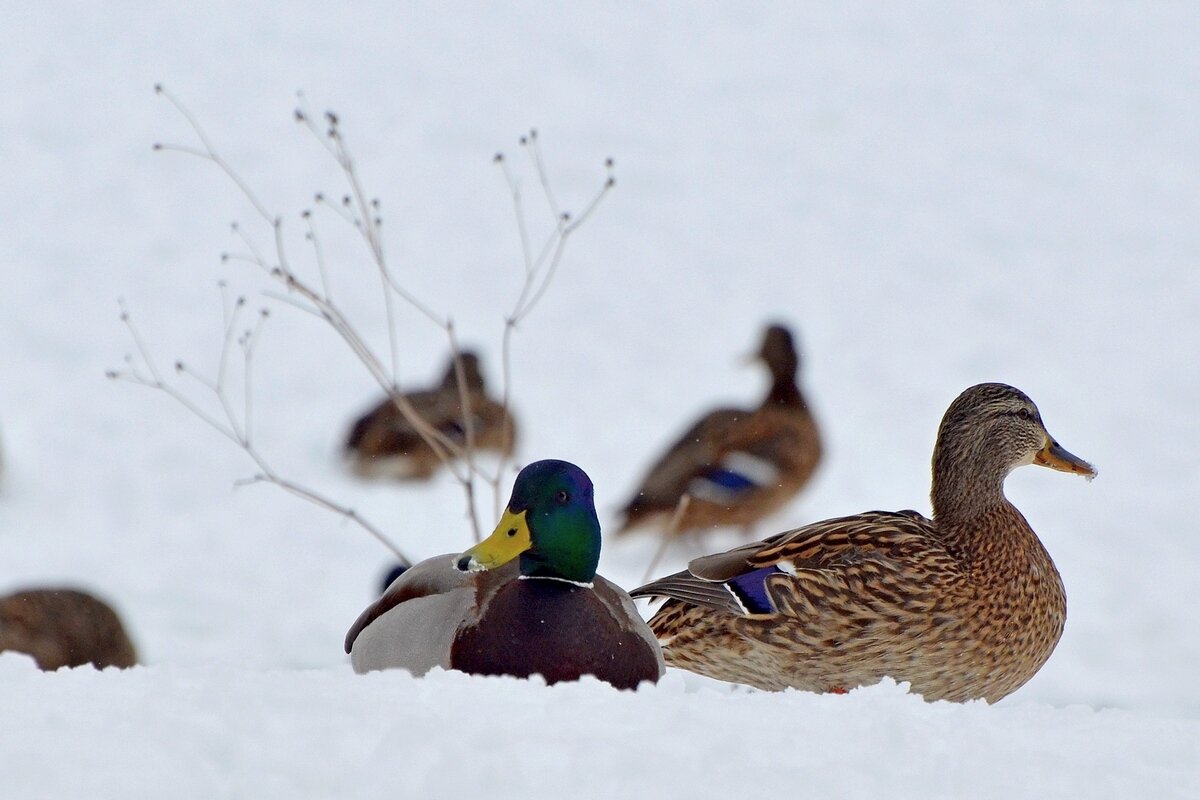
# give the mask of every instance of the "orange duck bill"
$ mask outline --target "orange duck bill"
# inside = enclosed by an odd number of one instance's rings
[[[1034,455],[1033,463],[1059,471],[1067,472],[1084,476],[1090,480],[1096,476],[1096,469],[1089,463],[1067,451],[1047,435],[1045,446]]]

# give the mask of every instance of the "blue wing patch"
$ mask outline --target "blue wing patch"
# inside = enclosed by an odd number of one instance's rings
[[[716,467],[705,474],[705,479],[710,482],[725,489],[736,492],[757,488],[758,484],[742,473],[721,467]]]
[[[777,482],[779,478],[779,467],[767,459],[740,451],[725,454],[720,463],[709,465],[707,469],[689,482],[687,492],[695,498],[726,505],[741,502],[748,493]]]
[[[777,574],[787,574],[778,567],[773,565],[768,567],[764,567],[732,578],[723,584],[734,594],[748,614],[768,614],[776,611],[767,593],[765,582],[769,576]]]

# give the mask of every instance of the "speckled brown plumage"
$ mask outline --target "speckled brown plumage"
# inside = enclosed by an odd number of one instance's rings
[[[9,650],[30,654],[42,670],[54,670],[64,666],[72,667],[90,663],[99,668],[111,666],[128,667],[136,665],[136,651],[116,613],[104,602],[86,593],[70,589],[33,589],[16,592],[0,599],[0,652]]]
[[[727,552],[694,560],[687,570],[635,589],[632,595],[669,598],[650,623],[664,648],[666,663],[716,678],[774,690],[791,687],[820,692],[871,684],[886,676],[911,683],[913,690],[931,699],[996,701],[1019,688],[1046,662],[1062,634],[1066,613],[1065,592],[1053,561],[1023,516],[1003,495],[1003,479],[1015,466],[1034,463],[1091,477],[1093,468],[1060,448],[1046,432],[1036,408],[1026,395],[1004,384],[981,384],[964,391],[948,409],[940,428],[933,458],[932,520],[914,511],[867,513],[815,523]]]
[[[799,362],[791,333],[781,325],[768,326],[757,357],[767,365],[772,377],[772,385],[758,409],[719,409],[709,412],[692,426],[656,461],[622,512],[625,518],[618,534],[645,526],[665,526],[673,517],[685,494],[690,498],[673,530],[680,534],[721,526],[749,526],[779,510],[807,484],[819,464],[822,451],[818,428],[796,380]],[[737,480],[740,476],[747,480],[735,486],[721,486],[721,480]]]
[[[430,478],[442,464],[439,457],[389,397],[384,399],[357,420],[347,437],[345,449],[351,468],[361,476],[421,480]],[[473,441],[476,451],[494,451],[504,455],[512,454],[517,429],[512,417],[502,404],[488,397],[477,354],[463,351],[460,359],[473,426]],[[432,389],[407,393],[403,396],[417,413],[434,428],[453,442],[466,444],[466,430],[455,364],[451,359],[439,384]]]

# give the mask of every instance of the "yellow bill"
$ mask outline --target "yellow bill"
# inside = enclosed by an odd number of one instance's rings
[[[480,543],[466,551],[455,561],[459,570],[474,572],[492,569],[504,565],[532,547],[531,535],[526,520],[526,511],[516,513],[506,509],[494,532]]]
[[[1092,465],[1080,458],[1067,451],[1051,438],[1047,437],[1045,446],[1034,456],[1033,463],[1059,471],[1082,475],[1090,479],[1095,477],[1096,471]]]

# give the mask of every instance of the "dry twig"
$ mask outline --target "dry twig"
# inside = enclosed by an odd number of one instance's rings
[[[284,246],[282,218],[268,210],[234,168],[219,154],[197,120],[181,102],[160,85],[154,89],[177,109],[195,135],[200,146],[156,144],[155,150],[180,152],[209,162],[225,173],[271,231],[271,249],[265,253],[236,222],[232,228],[247,252],[222,255],[224,261],[243,261],[256,267],[285,291],[268,295],[323,319],[350,349],[440,459],[463,489],[468,516],[476,542],[482,537],[476,509],[476,479],[491,486],[497,516],[509,456],[503,456],[494,471],[484,470],[475,458],[475,430],[454,323],[407,290],[395,279],[386,259],[382,234],[381,202],[366,193],[335,114],[327,111],[320,126],[304,108],[297,108],[295,118],[337,163],[347,188],[338,204],[322,192],[315,195],[316,208],[331,211],[337,220],[353,227],[361,238],[380,279],[389,338],[387,359],[378,355],[332,299],[325,258],[312,210],[301,214],[319,281],[315,286],[295,273]],[[519,141],[529,156],[555,224],[537,252],[533,252],[519,185],[502,153],[496,156],[510,190],[522,245],[525,277],[513,308],[505,318],[502,345],[503,383],[502,404],[507,411],[511,397],[511,336],[517,325],[528,316],[545,294],[561,262],[568,238],[592,213],[614,184],[612,159],[606,160],[607,178],[581,214],[573,217],[555,199],[534,130]],[[463,413],[464,442],[460,444],[435,429],[414,410],[398,388],[397,300],[411,307],[445,332],[454,359]],[[233,321],[240,304],[226,318],[226,339],[217,381],[204,384],[216,393],[224,411],[223,421],[206,414],[175,388],[161,379],[126,310],[121,312],[150,376],[140,375],[135,369],[113,374],[165,392],[244,449],[262,470],[252,481],[264,480],[356,521],[399,555],[394,545],[351,510],[279,477],[265,465],[249,436],[250,403],[249,369],[256,333],[247,333],[243,346],[247,382],[243,423],[239,423],[225,395],[223,381]]]
[[[359,525],[386,547],[406,566],[412,563],[389,537],[355,511],[305,486],[279,475],[256,447],[252,437],[252,364],[256,346],[268,316],[267,309],[261,310],[253,327],[237,332],[246,301],[241,296],[231,303],[227,298],[222,284],[223,310],[226,321],[216,380],[207,378],[182,361],[176,361],[174,366],[176,374],[192,379],[215,396],[222,411],[221,417],[212,415],[197,404],[176,384],[164,378],[138,330],[124,301],[120,301],[121,319],[126,326],[137,350],[140,362],[131,356],[126,357],[126,370],[110,370],[106,376],[114,380],[126,380],[164,393],[244,451],[258,467],[259,472],[249,478],[238,481],[235,485],[263,482],[274,484],[283,490],[336,513]],[[235,409],[228,382],[229,355],[235,345],[241,350],[243,371],[243,409],[240,418]]]

